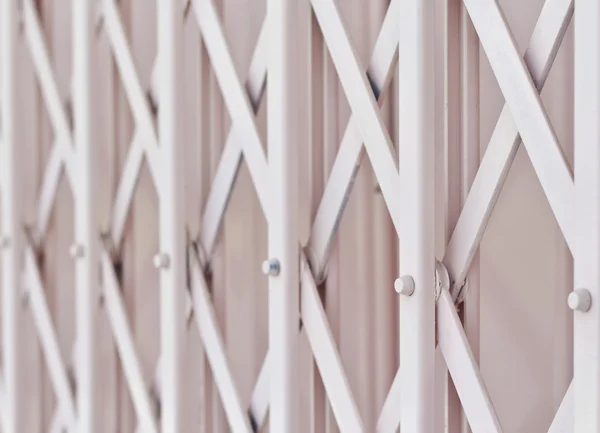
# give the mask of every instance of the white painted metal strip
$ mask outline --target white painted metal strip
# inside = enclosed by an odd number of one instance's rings
[[[349,41],[349,36],[336,5],[332,0],[312,0],[313,9],[319,23],[330,53],[356,122],[355,126],[360,132],[392,220],[397,231],[400,229],[400,205],[397,193],[399,189],[397,169],[392,156],[393,145],[384,124],[376,101],[366,76],[355,51]]]
[[[401,416],[400,407],[402,390],[400,380],[400,370],[398,370],[395,376],[389,391],[385,399],[378,419],[376,431],[378,433],[383,433],[396,432],[400,424]],[[438,344],[436,347],[436,357],[442,352]]]
[[[310,239],[311,261],[316,259],[319,263],[311,263],[314,271],[317,275],[321,272],[327,257],[329,248],[333,239],[355,176],[362,153],[362,145],[363,139],[352,114],[344,132],[342,140],[313,223]],[[367,72],[372,86],[378,90],[378,104],[382,103],[384,94],[394,72],[393,66],[397,57],[397,40],[398,13],[400,0],[392,0],[389,7],[374,48],[369,67]]]
[[[398,370],[395,375],[391,386],[387,396],[386,397],[377,422],[376,431],[378,433],[385,433],[396,432],[400,423],[401,415],[400,411],[401,403],[401,395],[400,370]]]
[[[74,122],[77,126],[74,130],[74,143],[76,147],[77,181],[72,185],[75,201],[76,220],[75,229],[76,248],[83,248],[83,257],[76,257],[76,306],[75,310],[77,331],[76,360],[77,394],[77,433],[100,433],[100,419],[98,415],[101,403],[99,396],[98,334],[99,290],[98,272],[99,254],[97,182],[101,180],[97,171],[98,163],[98,144],[94,138],[95,108],[92,94],[95,83],[93,78],[96,59],[94,23],[95,19],[95,0],[77,0],[72,3],[73,35],[73,106]]]
[[[326,390],[332,410],[341,431],[346,432],[365,432],[364,427],[338,352],[335,340],[331,332],[326,315],[311,272],[304,256],[302,262],[301,285],[302,283],[301,298],[302,323],[310,344]]]
[[[160,270],[160,336],[161,358],[161,433],[179,433],[183,427],[183,387],[184,383],[183,370],[184,337],[186,330],[185,304],[186,292],[186,244],[185,221],[184,176],[185,147],[183,140],[183,118],[182,114],[183,92],[183,22],[179,3],[171,0],[159,0],[157,4],[158,30],[159,73],[161,78],[160,95],[160,109],[158,115],[160,166],[160,177],[156,178],[159,206],[160,254],[166,258],[167,262]]]
[[[398,219],[400,275],[410,277],[414,282],[414,293],[410,296],[400,296],[400,344],[401,418],[400,427],[403,433],[434,433],[433,403],[435,399],[435,297],[433,283],[435,258],[434,227],[435,204],[434,177],[435,146],[434,139],[434,48],[433,37],[434,13],[433,2],[426,0],[402,2],[400,11],[399,50],[402,55],[399,64],[398,94],[399,164],[400,180],[399,189],[393,192],[400,198],[401,214]]]
[[[190,289],[194,308],[194,315],[206,355],[210,363],[216,384],[219,390],[222,402],[232,431],[253,433],[246,411],[242,409],[241,399],[235,386],[225,351],[225,346],[219,330],[216,314],[212,305],[206,284],[202,275],[195,251],[191,250],[188,252],[190,260],[191,285]]]
[[[55,77],[52,70],[50,58],[46,45],[43,32],[37,11],[32,0],[23,0],[23,11],[24,27],[26,31],[27,40],[35,70],[40,83],[41,93],[45,101],[50,119],[57,136],[62,140],[66,140],[66,145],[71,146],[71,132],[64,112],[64,108],[58,90]]]
[[[52,318],[46,300],[40,274],[33,249],[29,245],[25,253],[25,276],[28,296],[31,309],[46,363],[49,373],[49,377],[58,400],[63,419],[70,433],[77,433],[77,417],[75,405],[67,372],[62,359],[58,340]]]
[[[114,0],[101,0],[102,4],[105,29],[114,52],[115,62],[119,72],[127,98],[131,106],[131,110],[143,139],[149,166],[155,185],[160,174],[159,169],[158,141],[148,103],[138,77],[126,35]]]
[[[556,413],[551,425],[548,430],[548,433],[573,433],[574,429],[574,397],[573,382],[571,382],[559,407]]]
[[[593,433],[600,432],[600,168],[600,123],[598,118],[600,111],[600,3],[596,0],[578,0],[575,9],[574,101],[575,193],[575,217],[576,229],[574,241],[576,247],[574,253],[574,290],[581,290],[592,299],[587,312],[585,306],[574,310],[574,379],[573,383],[574,397],[574,433]]]
[[[510,109],[514,121],[522,137],[534,168],[569,247],[573,250],[575,222],[573,214],[575,195],[572,177],[563,153],[525,64],[519,53],[503,13],[498,3],[494,0],[483,1],[479,0],[463,0],[479,36],[481,43]]]
[[[216,78],[222,93],[224,101],[233,120],[239,130],[239,134],[245,138],[240,143],[260,202],[268,220],[268,215],[270,191],[272,186],[269,180],[265,155],[262,147],[261,140],[254,118],[254,113],[246,93],[238,78],[231,54],[223,32],[220,18],[211,0],[192,0],[192,6],[214,69]]]
[[[71,131],[65,113],[62,101],[59,94],[50,59],[39,18],[36,9],[31,0],[23,0],[23,16],[25,23],[25,27],[28,44],[31,52],[31,56],[40,85],[41,94],[45,102],[45,105],[55,132],[55,143],[62,147],[61,155],[65,162],[66,172],[71,182],[74,182],[74,167],[73,160],[74,158]]]
[[[243,134],[239,131],[234,123],[228,134],[206,203],[202,217],[201,244],[206,254],[210,256],[213,250],[233,186],[240,165],[242,154],[242,146],[241,142],[244,138]],[[266,53],[268,46],[266,26],[263,22],[252,59],[245,85],[254,114],[258,111],[264,93],[267,71],[267,62]]]
[[[143,135],[139,133],[139,129],[137,129],[133,139],[124,164],[115,196],[113,207],[111,234],[111,240],[116,248],[121,242],[125,226],[137,184],[143,161],[144,156]]]
[[[268,315],[269,343],[270,405],[269,425],[271,430],[283,433],[299,433],[299,396],[300,384],[298,378],[300,304],[299,293],[300,283],[299,208],[299,186],[298,157],[301,130],[298,116],[299,90],[297,83],[298,71],[297,41],[298,3],[294,0],[267,0],[267,30],[269,34],[268,59],[268,171],[263,178],[252,176],[268,221],[268,244],[269,262],[276,260],[276,269],[269,272]],[[251,171],[259,170],[263,155],[257,130],[246,99],[242,99],[243,92],[239,88],[234,68],[222,34],[214,40],[221,43],[221,55],[211,56],[223,94],[227,83],[235,90],[228,98],[230,113],[236,113],[231,103],[236,103],[240,111],[236,116],[247,138],[252,139],[253,145],[251,156],[244,152]],[[196,7],[198,18],[207,44],[210,33],[219,31],[218,18],[215,13],[209,15],[209,7]],[[209,1],[195,0],[194,5],[209,5]]]
[[[466,276],[473,256],[478,247],[498,196],[520,142],[519,131],[512,116],[509,106],[505,104],[496,125],[460,216],[448,245],[444,259],[444,265],[459,286]],[[573,0],[547,0],[532,34],[525,56],[526,63],[539,92],[543,88],[563,38],[564,34],[573,14]],[[574,238],[567,242],[573,246]]]
[[[63,151],[64,147],[56,144],[56,139],[47,161],[42,180],[40,193],[37,204],[37,216],[34,236],[40,238],[46,234],[49,222],[51,217],[55,199],[63,171],[63,166],[64,160]]]
[[[102,251],[101,256],[103,275],[103,291],[105,299],[105,309],[108,315],[120,360],[129,389],[138,420],[145,433],[159,433],[152,410],[152,406],[134,346],[134,339],[129,326],[126,312],[113,266],[107,251]]]
[[[309,244],[315,260],[321,265],[326,262],[330,242],[336,231],[337,223],[345,205],[345,199],[351,186],[351,180],[354,175],[362,147],[362,138],[351,117],[347,126],[318,210],[312,228]],[[397,25],[399,0],[392,0],[375,46],[369,71],[372,82],[379,90],[380,95],[384,93],[394,72],[393,66],[397,51],[397,38],[396,33]],[[265,383],[260,379],[268,376],[262,373],[268,371],[268,353],[261,368],[261,373],[253,391],[251,402],[252,413],[265,414],[268,407],[268,395],[261,391]],[[264,415],[257,417],[258,425],[262,426]],[[316,273],[319,270],[312,268]]]
[[[248,410],[251,421],[257,431],[260,431],[266,421],[269,404],[270,376],[269,373],[269,353],[267,352],[264,359],[256,382],[253,390],[249,409]]]
[[[470,347],[450,293],[444,289],[441,293],[437,305],[437,332],[439,344],[460,399],[469,424],[474,432],[501,433],[502,429],[490,399],[477,364]]]

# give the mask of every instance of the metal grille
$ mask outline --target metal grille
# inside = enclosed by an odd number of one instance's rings
[[[346,6],[333,0],[267,0],[255,45],[245,43],[249,65],[243,73],[230,45],[220,0],[169,1],[55,0],[46,4],[32,0],[1,0],[2,92],[2,380],[0,384],[0,419],[3,432],[106,432],[261,431],[268,425],[271,432],[322,431],[431,433],[441,431],[503,432],[502,425],[480,369],[480,244],[521,141],[574,261],[575,290],[568,297],[574,311],[574,380],[546,432],[600,432],[598,362],[598,207],[598,36],[599,6],[591,0],[578,4],[575,34],[575,152],[577,185],[540,96],[574,13],[573,0],[546,0],[522,57],[501,6],[494,0],[386,1],[369,57],[347,24]],[[377,221],[390,221],[387,234],[399,248],[395,265],[398,318],[389,317],[387,338],[398,341],[386,353],[396,374],[384,383],[385,397],[374,403],[350,381],[339,335],[339,298],[346,296],[327,267],[335,267],[341,226],[354,186],[374,183],[387,212]],[[268,287],[266,353],[260,366],[233,359],[222,317],[224,276],[220,244],[232,232],[259,230],[254,213],[228,233],[226,219],[236,186],[247,181],[267,224],[263,287]],[[128,269],[144,274],[148,268],[129,259],[129,238],[146,230],[143,212],[158,214],[154,241],[133,245],[153,257],[157,293],[144,311],[127,297],[133,286],[138,302],[146,293],[126,278]],[[480,159],[480,54],[486,58],[506,102]],[[61,308],[55,308],[53,273],[72,272],[72,338],[65,336]],[[62,230],[72,230],[71,267],[56,265],[50,256],[63,254],[51,237]],[[151,312],[157,333],[150,343],[140,338],[141,316]],[[27,112],[40,132],[27,152]],[[59,209],[62,184],[71,192],[71,209]],[[133,211],[140,189],[155,202]],[[372,234],[373,219],[358,220],[355,230]],[[188,362],[200,381],[200,390],[187,383]],[[372,262],[372,250],[357,243],[358,256]],[[59,6],[71,10],[62,21],[52,22]],[[209,100],[206,111],[194,110],[194,99]],[[191,173],[188,160],[199,155],[198,172]],[[238,378],[239,364],[246,368],[252,380]],[[356,332],[370,320],[363,315],[356,318]],[[342,99],[347,103],[348,122],[339,112]],[[120,161],[107,173],[104,158]],[[70,43],[67,56],[57,46]]]

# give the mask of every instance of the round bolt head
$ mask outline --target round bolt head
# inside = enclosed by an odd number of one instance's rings
[[[280,263],[278,259],[272,258],[263,262],[262,266],[262,270],[265,275],[270,276],[278,276],[280,272]]]
[[[71,257],[75,259],[83,257],[84,253],[84,249],[83,245],[75,243],[69,248],[69,252],[71,256]]]
[[[170,263],[170,259],[168,255],[163,253],[158,253],[160,254],[155,255],[153,259],[154,266],[158,269],[166,269],[169,267]]]
[[[395,280],[394,284],[394,288],[397,293],[406,296],[411,296],[414,292],[415,288],[415,284],[413,279],[410,275],[405,275]]]
[[[575,311],[585,312],[589,311],[591,306],[592,300],[590,292],[586,289],[576,289],[568,295],[567,303],[570,308]]]

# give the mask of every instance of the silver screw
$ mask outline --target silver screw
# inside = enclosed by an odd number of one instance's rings
[[[271,258],[263,262],[262,266],[262,270],[265,275],[270,276],[278,276],[280,272],[280,264],[279,260],[275,258]]]
[[[394,284],[394,288],[397,293],[406,296],[411,296],[414,292],[415,288],[415,284],[413,279],[410,275],[405,275],[395,280]]]
[[[160,253],[156,255],[155,255],[153,259],[154,266],[158,269],[167,269],[170,265],[170,256],[164,253]]]
[[[78,259],[83,257],[84,255],[84,249],[83,245],[76,243],[74,243],[69,249],[70,256],[74,259]]]
[[[592,300],[590,292],[586,289],[576,289],[568,295],[567,303],[570,308],[575,311],[585,312],[589,311],[591,306]]]

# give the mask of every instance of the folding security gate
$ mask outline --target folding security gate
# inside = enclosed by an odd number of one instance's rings
[[[45,432],[389,432],[600,432],[600,313],[596,304],[600,283],[600,6],[596,0],[549,0],[526,3],[490,0],[308,0],[304,1],[172,0],[1,0],[1,171],[2,379],[0,386],[0,429],[6,433]],[[493,228],[502,236],[484,249],[497,202],[504,209],[532,206],[530,222],[514,221]],[[504,341],[521,360],[521,384],[510,378],[511,368],[482,368],[501,364],[507,353],[495,346],[512,324],[520,323]],[[560,54],[562,66],[556,76],[552,108],[539,96]],[[544,343],[543,363],[528,359]],[[537,403],[545,387],[555,394]],[[508,182],[514,160],[518,175]],[[510,241],[520,230],[518,248]],[[493,100],[505,102],[496,113]],[[551,118],[562,124],[558,135]]]

